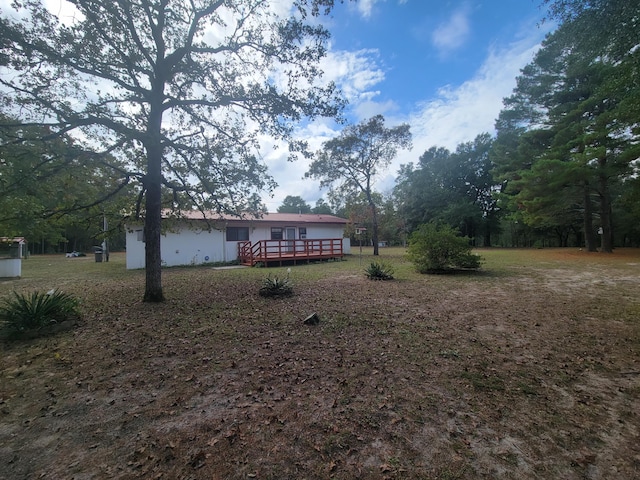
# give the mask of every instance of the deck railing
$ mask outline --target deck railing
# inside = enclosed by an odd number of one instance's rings
[[[253,266],[260,261],[266,265],[270,262],[280,262],[290,260],[296,261],[301,260],[306,260],[338,258],[343,257],[343,238],[334,238],[332,239],[308,239],[286,240],[263,240],[252,243],[249,241],[238,242],[238,255],[240,263]]]

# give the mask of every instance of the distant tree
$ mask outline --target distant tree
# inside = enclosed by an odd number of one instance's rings
[[[366,121],[345,127],[338,137],[325,142],[310,166],[305,176],[321,180],[321,186],[330,186],[335,194],[338,190],[343,195],[356,192],[364,194],[371,212],[373,230],[372,237],[374,248],[374,255],[378,255],[378,222],[373,187],[377,174],[390,164],[400,148],[407,149],[412,145],[409,125],[405,124],[390,128],[384,127],[384,116],[378,115]]]
[[[498,218],[498,209],[493,194],[497,187],[492,175],[492,166],[489,156],[492,140],[490,134],[480,134],[471,142],[459,144],[454,153],[443,147],[432,147],[421,156],[417,165],[410,164],[401,166],[394,190],[394,197],[398,207],[399,214],[405,221],[409,230],[414,230],[419,225],[433,221],[445,222],[481,244],[491,246],[491,234],[497,230]]]
[[[310,206],[306,203],[302,197],[298,196],[294,196],[288,195],[284,199],[281,205],[277,209],[277,213],[311,213],[312,210]]]
[[[315,206],[312,209],[312,213],[317,214],[333,214],[331,207],[323,198],[319,198],[316,202]]]
[[[3,38],[0,44],[0,61],[11,74],[0,77],[4,105],[19,113],[22,123],[46,125],[52,135],[73,134],[77,143],[93,155],[112,156],[128,162],[131,178],[138,180],[145,197],[144,215],[146,276],[144,301],[163,301],[160,242],[163,205],[163,186],[186,197],[203,212],[210,209],[233,214],[250,207],[255,190],[271,190],[274,185],[258,155],[258,133],[290,141],[295,123],[303,117],[337,116],[343,104],[333,84],[320,81],[319,62],[325,54],[329,33],[315,17],[329,12],[335,0],[292,0],[290,10],[283,17],[281,5],[261,0],[88,0],[68,2],[77,10],[73,16],[60,19],[46,8],[44,0],[11,3],[17,11],[13,18],[3,13],[0,22]],[[292,153],[305,149],[304,142],[290,142]]]

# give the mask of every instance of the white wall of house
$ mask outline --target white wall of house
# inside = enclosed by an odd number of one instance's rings
[[[213,229],[209,231],[185,226],[182,228],[175,227],[161,236],[161,257],[164,266],[197,265],[204,263],[223,262],[231,262],[238,258],[238,241],[226,241],[226,231]],[[129,226],[126,232],[126,269],[137,269],[144,268],[145,260],[145,244],[143,240],[143,226]],[[328,224],[284,225],[276,225],[285,229],[288,227],[296,229],[295,239],[300,239],[300,228],[306,228],[306,239],[342,238],[345,226]],[[254,242],[271,239],[271,228],[274,224],[251,222],[234,223],[234,226],[249,227],[249,241]],[[350,242],[349,238],[343,238],[343,252],[350,255]]]
[[[126,229],[126,269],[133,269],[144,268],[145,258],[144,242],[142,241],[143,235],[143,226],[128,226]]]
[[[237,249],[236,242],[224,242],[224,232],[215,229],[210,231],[198,229],[183,228],[178,231],[165,232],[161,237],[161,255],[163,266],[196,265],[204,263],[223,262],[234,261],[237,257]],[[145,268],[145,244],[143,240],[142,227],[128,228],[126,236],[126,269]],[[231,249],[226,243],[233,243]]]

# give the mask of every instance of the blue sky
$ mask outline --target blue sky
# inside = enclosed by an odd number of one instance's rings
[[[401,152],[388,169],[377,179],[375,190],[385,193],[391,190],[400,164],[416,162],[421,154],[432,146],[443,146],[451,149],[483,132],[493,132],[494,121],[502,105],[502,99],[512,93],[519,70],[531,61],[541,41],[550,28],[548,24],[539,26],[544,13],[538,0],[360,0],[337,5],[326,25],[332,33],[329,54],[323,65],[326,76],[338,83],[350,102],[347,112],[350,121],[355,122],[383,113],[389,126],[409,122],[413,136],[413,150]],[[308,162],[285,163],[280,157],[267,155],[266,159],[279,186],[273,198],[265,198],[268,210],[275,211],[286,195],[299,195],[312,206],[319,197],[327,195],[315,182],[301,179],[308,166]],[[318,121],[301,131],[300,135],[317,148],[326,140],[339,133],[339,128],[329,121]]]

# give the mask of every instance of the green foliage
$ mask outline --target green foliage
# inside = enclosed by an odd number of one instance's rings
[[[263,280],[262,285],[259,291],[259,295],[265,297],[276,297],[289,296],[293,294],[293,286],[287,273],[287,277],[279,277],[275,274],[272,278],[270,275]]]
[[[54,246],[68,242],[68,250],[83,250],[102,241],[103,219],[105,215],[113,229],[117,229],[124,210],[129,211],[132,205],[133,188],[122,171],[123,163],[115,158],[97,159],[87,155],[70,136],[64,135],[45,141],[40,138],[48,134],[48,129],[25,125],[16,119],[0,114],[0,155],[2,159],[0,179],[0,230],[5,236],[22,236],[27,238],[32,252],[45,253],[45,244]]]
[[[283,202],[277,209],[277,213],[293,213],[297,214],[299,213],[304,214],[311,213],[312,210],[310,206],[306,203],[302,197],[289,195],[284,198]]]
[[[53,290],[45,293],[35,292],[28,294],[21,294],[14,292],[13,298],[5,299],[4,304],[0,309],[0,319],[6,326],[7,330],[13,333],[22,333],[39,330],[48,326],[75,319],[79,317],[78,307],[79,301],[71,295],[58,291]]]
[[[3,39],[0,43],[0,61],[3,65],[3,104],[20,113],[23,122],[48,128],[51,132],[41,138],[64,134],[85,141],[82,158],[95,158],[108,163],[110,157],[128,160],[119,170],[125,182],[138,183],[137,211],[144,210],[146,237],[145,301],[163,301],[160,246],[163,193],[169,189],[178,200],[185,198],[202,209],[234,214],[261,209],[258,192],[271,192],[276,186],[259,155],[261,133],[288,143],[291,160],[299,153],[309,155],[307,142],[294,138],[294,127],[302,118],[339,117],[345,101],[334,82],[318,82],[330,34],[319,17],[329,14],[334,0],[296,0],[287,17],[274,13],[272,2],[237,0],[110,2],[87,0],[75,3],[75,21],[68,25],[49,12],[43,1],[13,2],[11,15],[2,16]],[[289,78],[305,81],[273,82],[273,73],[286,70]],[[227,32],[223,35],[205,35],[207,29]],[[55,72],[55,83],[48,73]]]
[[[626,238],[638,242],[637,233],[627,225],[638,225],[638,218],[616,200],[628,193],[636,171],[635,161],[640,153],[638,118],[640,111],[640,85],[637,81],[637,69],[640,59],[636,22],[628,21],[640,16],[640,3],[626,0],[545,0],[551,17],[562,20],[558,28],[546,38],[531,63],[523,68],[512,95],[504,100],[505,107],[500,113],[496,123],[497,136],[491,155],[497,180],[501,181],[501,209],[510,211],[529,227],[559,236],[559,245],[566,244],[567,234],[581,231],[575,241],[593,252],[598,244],[603,251],[611,251],[614,239]],[[599,239],[595,233],[599,225],[603,231]]]
[[[385,263],[373,261],[369,266],[365,268],[365,274],[369,279],[374,280],[393,280],[394,269],[389,265]]]
[[[479,269],[481,264],[481,257],[471,253],[471,247],[467,238],[459,236],[453,228],[447,225],[438,225],[433,223],[423,225],[410,236],[408,252],[409,259],[413,262],[420,273],[438,272],[459,269]]]
[[[384,170],[396,156],[398,149],[410,149],[412,145],[410,129],[408,123],[389,128],[385,127],[385,120],[381,114],[354,125],[347,125],[338,136],[323,143],[304,177],[320,180],[321,187],[330,187],[330,196],[345,199],[360,193],[364,196],[372,221],[372,238],[374,246],[374,255],[378,255],[378,233],[377,204],[374,198],[373,184],[378,173]]]
[[[417,164],[410,163],[401,167],[394,191],[397,207],[410,231],[422,224],[433,221],[441,221],[458,227],[463,235],[476,239],[476,244],[491,245],[491,235],[497,233],[499,210],[493,193],[499,188],[492,176],[492,165],[489,154],[493,141],[489,134],[485,133],[476,137],[473,141],[459,144],[454,152],[442,147],[432,147],[421,155]]]

